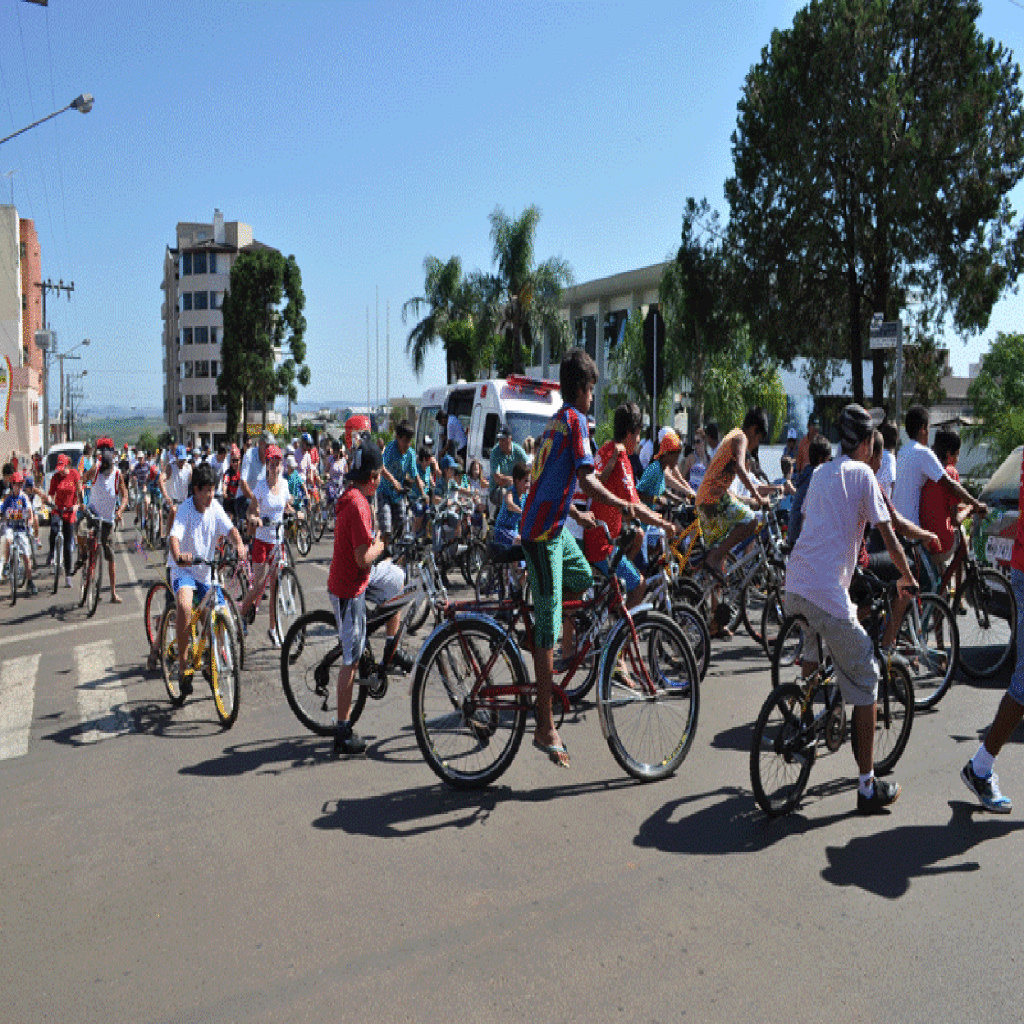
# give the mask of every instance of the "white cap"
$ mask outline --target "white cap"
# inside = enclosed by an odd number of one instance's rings
[[[790,427],[787,434],[787,439],[797,439],[797,433],[796,428]]]
[[[658,436],[658,440],[659,446],[664,437],[666,432],[671,428],[665,427],[659,429]]]
[[[286,464],[287,468],[291,469],[295,469],[297,464],[294,455],[289,454],[286,460]]]

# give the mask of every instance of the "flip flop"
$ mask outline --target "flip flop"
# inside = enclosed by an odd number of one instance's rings
[[[569,755],[566,747],[561,744],[546,745],[541,743],[535,738],[533,740],[533,746],[540,751],[547,755],[551,762],[560,767],[568,769],[570,765]]]

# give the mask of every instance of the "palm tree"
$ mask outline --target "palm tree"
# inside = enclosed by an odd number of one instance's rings
[[[463,278],[460,257],[454,256],[444,263],[432,256],[427,256],[424,261],[425,280],[424,295],[409,300],[402,306],[402,319],[404,324],[409,314],[419,318],[422,309],[426,308],[426,315],[415,324],[408,336],[406,349],[418,378],[422,374],[428,349],[439,339],[445,343],[447,380],[450,384],[457,378],[459,369],[458,360],[445,336],[450,326],[469,318],[472,306],[470,292]]]
[[[568,263],[557,256],[534,267],[534,236],[540,216],[540,209],[532,204],[517,218],[510,218],[499,205],[490,216],[491,230],[497,274],[496,331],[504,342],[499,356],[506,365],[499,369],[520,373],[524,371],[527,354],[533,351],[535,338],[546,330],[556,352],[561,349],[567,334],[567,327],[559,315],[558,304],[563,287],[570,285],[573,279]]]

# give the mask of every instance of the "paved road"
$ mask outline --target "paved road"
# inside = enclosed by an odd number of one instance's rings
[[[1023,808],[1005,819],[975,810],[956,776],[998,701],[998,688],[958,684],[934,713],[920,716],[897,774],[906,791],[889,817],[857,818],[850,748],[818,761],[804,806],[783,821],[766,822],[750,795],[747,762],[752,721],[767,689],[766,662],[745,638],[719,648],[704,686],[697,739],[678,776],[660,784],[641,786],[623,777],[601,738],[595,708],[587,704],[563,729],[574,763],[563,772],[526,746],[501,782],[481,793],[457,794],[440,785],[420,758],[410,726],[407,685],[400,682],[363,714],[370,755],[362,762],[332,763],[326,742],[303,733],[280,695],[275,654],[255,639],[236,727],[224,733],[202,688],[181,710],[170,708],[159,679],[145,673],[140,597],[157,570],[122,550],[118,563],[127,603],[102,606],[91,621],[61,595],[0,604],[0,1021],[474,1021],[992,1021],[1019,1020],[1022,988],[1016,966]],[[329,535],[299,567],[309,606],[324,604]],[[1024,805],[1024,761],[1017,736],[1000,763],[1005,789]]]

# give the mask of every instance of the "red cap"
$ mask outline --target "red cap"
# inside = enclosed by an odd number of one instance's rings
[[[13,484],[19,484],[23,483],[24,478],[20,471],[15,471],[11,476],[9,481]]]
[[[69,459],[67,455],[62,453],[58,455],[56,462],[56,468],[59,469],[65,467],[69,465]]]
[[[269,444],[265,450],[265,458],[268,462],[272,459],[281,460],[283,457],[281,449],[275,444]]]

